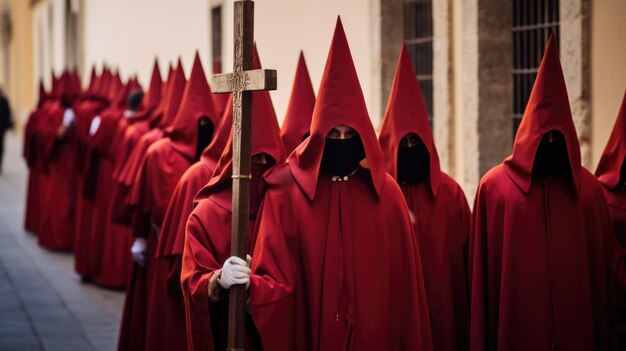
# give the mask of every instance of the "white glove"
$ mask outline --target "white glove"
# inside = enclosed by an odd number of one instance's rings
[[[131,110],[126,110],[123,112],[123,116],[126,118],[136,117],[134,116],[136,116],[136,112]]]
[[[240,258],[236,256],[232,256],[225,261],[221,271],[222,271],[220,280],[220,284],[222,288],[227,289],[234,285],[241,284],[246,284],[246,288],[248,288],[250,283],[250,275],[251,271],[249,266],[251,258],[248,254],[246,262]]]
[[[91,136],[95,135],[99,128],[101,123],[101,118],[98,114],[98,116],[95,116],[92,120],[89,131],[89,135]]]
[[[73,123],[75,119],[76,116],[74,110],[71,108],[69,108],[64,111],[63,120],[62,124],[66,127]]]
[[[141,266],[145,266],[146,260],[146,249],[147,243],[146,239],[142,238],[135,238],[134,242],[131,248],[131,253],[135,262]]]

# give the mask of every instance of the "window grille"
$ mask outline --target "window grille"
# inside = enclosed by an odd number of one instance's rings
[[[212,53],[213,73],[221,73],[222,71],[222,7],[218,6],[211,10],[212,40]]]
[[[513,123],[513,137],[516,134],[532,89],[535,79],[546,45],[551,33],[555,34],[555,38],[559,43],[559,0],[513,0],[512,33],[513,53],[513,68],[512,72],[513,84],[513,109],[512,113]]]
[[[433,29],[432,6],[432,0],[404,0],[403,9],[404,25],[404,38],[423,94],[428,114],[428,117],[432,125],[433,109]]]

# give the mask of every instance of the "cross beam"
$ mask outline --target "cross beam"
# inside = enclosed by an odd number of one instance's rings
[[[251,174],[250,170],[251,156],[252,121],[252,91],[269,90],[276,90],[276,70],[252,70],[253,52],[254,2],[250,0],[242,0],[234,2],[234,66],[233,73],[215,75],[212,80],[212,88],[215,93],[233,92],[233,116],[232,205],[232,225],[231,254],[239,257],[245,260],[248,248],[249,195]],[[245,285],[234,285],[229,292],[228,350],[244,350],[243,342],[245,330]]]

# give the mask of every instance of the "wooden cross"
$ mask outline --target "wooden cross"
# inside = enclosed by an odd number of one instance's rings
[[[231,255],[235,255],[245,260],[248,249],[248,235],[251,150],[252,125],[252,91],[269,90],[276,90],[277,74],[275,70],[252,70],[253,50],[254,2],[250,0],[243,0],[234,2],[234,66],[233,73],[214,75],[212,79],[212,88],[214,93],[233,93],[233,116],[232,205],[232,228]],[[244,350],[243,339],[245,331],[244,317],[245,295],[245,285],[237,285],[230,288],[229,297],[228,350]]]

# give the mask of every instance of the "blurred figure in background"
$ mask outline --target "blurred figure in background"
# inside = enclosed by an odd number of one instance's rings
[[[8,100],[4,94],[2,87],[0,87],[0,175],[2,172],[2,163],[4,151],[4,136],[6,131],[13,129],[13,123],[10,106]]]

